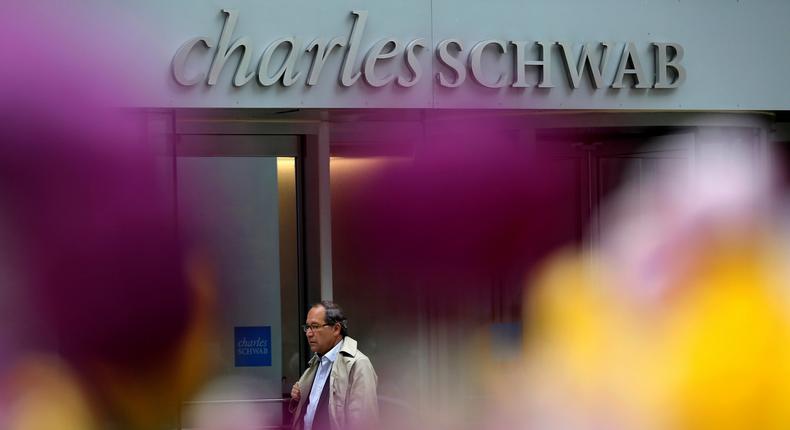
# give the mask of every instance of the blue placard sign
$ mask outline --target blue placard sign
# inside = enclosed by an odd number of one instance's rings
[[[271,326],[249,326],[247,327],[234,327],[234,334],[235,367],[268,366],[272,366],[271,333]]]

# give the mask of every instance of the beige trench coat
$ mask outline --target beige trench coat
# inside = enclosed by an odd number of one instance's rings
[[[374,429],[378,426],[377,376],[368,357],[357,349],[357,342],[353,338],[346,336],[342,347],[331,369],[329,379],[329,387],[328,408],[331,430],[363,430]],[[306,407],[313,381],[321,359],[315,354],[310,361],[308,368],[299,380],[301,394],[299,402],[292,411],[295,417],[292,426],[293,430],[301,430],[303,426],[301,415],[302,409]]]

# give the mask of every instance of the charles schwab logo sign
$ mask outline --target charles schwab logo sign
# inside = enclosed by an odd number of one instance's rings
[[[240,51],[232,81],[233,86],[241,87],[255,80],[264,87],[280,84],[286,87],[301,83],[309,87],[319,85],[322,77],[335,74],[341,87],[349,87],[361,80],[375,88],[391,85],[407,88],[419,83],[424,74],[420,59],[427,49],[426,39],[401,40],[391,37],[379,39],[363,53],[361,42],[368,18],[367,11],[352,11],[354,20],[348,37],[318,38],[304,46],[293,37],[282,37],[270,42],[259,58],[253,60],[253,41],[247,36],[234,34],[239,17],[238,10],[223,10],[224,22],[218,39],[207,36],[198,36],[185,41],[177,50],[172,60],[173,77],[182,86],[192,86],[202,83],[212,86],[219,84],[219,77],[224,68],[233,66],[229,60],[234,53]],[[450,88],[458,87],[470,81],[488,88],[524,87],[553,88],[561,83],[574,89],[579,88],[586,73],[593,88],[652,88],[663,89],[678,88],[685,81],[686,71],[682,64],[684,50],[679,43],[651,42],[653,70],[645,70],[642,55],[635,42],[609,43],[586,43],[581,46],[564,41],[484,40],[468,46],[461,39],[446,39],[437,43],[434,50],[437,64],[435,78],[439,86]],[[483,53],[486,49],[511,58],[512,74],[500,69],[498,78],[492,79],[483,61]],[[211,54],[213,59],[207,70],[188,72],[187,63],[198,51]],[[377,66],[390,61],[403,61],[405,73],[398,75],[377,70]],[[333,55],[342,55],[342,64],[339,71],[324,70],[325,63]],[[556,76],[552,67],[553,55],[561,56],[563,71]],[[297,66],[303,55],[310,55],[310,69],[302,70]],[[526,71],[530,69],[539,72],[540,78],[529,81]],[[275,60],[277,51],[285,51],[284,59]],[[617,61],[617,68],[607,68],[608,61]],[[539,55],[529,57],[536,48]],[[622,44],[622,51],[614,52]],[[356,65],[361,57],[361,67]]]
[[[260,366],[272,366],[271,326],[248,326],[246,327],[234,327],[234,361],[236,367]]]

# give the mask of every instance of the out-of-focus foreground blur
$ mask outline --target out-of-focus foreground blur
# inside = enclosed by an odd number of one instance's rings
[[[0,40],[22,40],[4,47],[5,57],[26,59],[0,68],[0,415],[0,429],[289,429],[288,394],[310,357],[300,326],[312,301],[331,298],[347,310],[351,334],[372,361],[379,378],[380,429],[790,429],[790,227],[787,222],[786,142],[768,142],[765,114],[746,113],[695,121],[695,114],[678,114],[656,122],[630,116],[616,127],[596,126],[598,118],[576,113],[400,110],[224,110],[128,108],[148,88],[133,71],[140,54],[112,49],[117,38],[143,39],[131,18],[107,21],[106,11],[68,23],[59,18],[68,8],[19,6],[0,17]]]

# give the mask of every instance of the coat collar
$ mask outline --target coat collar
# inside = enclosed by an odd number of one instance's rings
[[[343,345],[339,353],[341,355],[353,357],[357,354],[357,341],[350,337],[346,336],[343,341]],[[310,360],[307,366],[311,367],[317,364],[320,360],[319,354],[314,354]]]
[[[353,357],[357,354],[357,341],[347,335],[344,339],[344,344],[340,352],[341,354]]]

